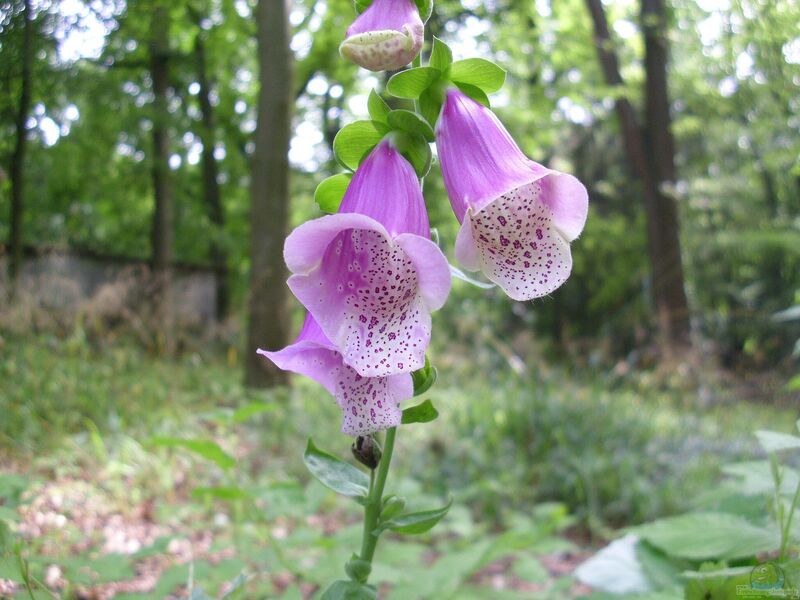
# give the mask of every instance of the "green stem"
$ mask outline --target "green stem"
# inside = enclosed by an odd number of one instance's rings
[[[370,473],[370,486],[365,509],[365,516],[361,550],[359,558],[371,564],[374,556],[379,536],[375,531],[377,529],[382,505],[383,494],[393,452],[396,434],[396,426],[387,430],[381,459],[377,471],[373,470]],[[421,56],[417,55],[412,62],[412,67],[421,67]],[[419,101],[414,99],[414,111],[419,113]]]
[[[416,68],[421,66],[421,52],[412,61],[412,68]],[[420,115],[419,99],[413,100],[414,111]]]
[[[793,497],[786,521],[781,532],[781,540],[780,557],[779,559],[782,563],[786,558],[786,552],[790,536],[791,523],[800,497],[800,483],[799,481]]]
[[[379,535],[374,533],[378,525],[384,489],[392,456],[396,433],[396,427],[387,430],[382,457],[377,470],[377,475],[371,478],[371,483],[365,511],[365,518],[360,559],[371,563],[374,555]]]

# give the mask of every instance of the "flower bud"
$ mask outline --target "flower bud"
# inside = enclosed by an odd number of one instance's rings
[[[364,584],[366,583],[371,572],[371,562],[363,560],[357,555],[353,554],[350,561],[347,562],[345,566],[345,571],[350,578],[354,581]]]
[[[388,520],[396,516],[402,512],[405,507],[405,499],[394,495],[384,498],[380,515],[382,520]]]
[[[340,52],[343,57],[360,66],[371,71],[398,70],[412,61],[419,53],[423,44],[424,25],[417,8],[412,0],[374,0],[372,4],[355,20],[347,30],[345,39],[340,48]]]
[[[370,435],[358,436],[356,440],[351,447],[352,454],[356,459],[371,470],[377,468],[382,456],[382,451],[378,442]]]

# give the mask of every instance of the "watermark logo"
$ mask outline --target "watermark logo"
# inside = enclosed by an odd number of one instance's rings
[[[788,598],[800,600],[800,589],[792,587],[786,588],[786,579],[784,571],[777,563],[767,562],[752,568],[749,585],[736,585],[736,597],[755,598]]]
[[[776,564],[771,562],[767,562],[753,568],[750,575],[750,585],[753,590],[782,590],[785,582],[785,575],[781,567]]]

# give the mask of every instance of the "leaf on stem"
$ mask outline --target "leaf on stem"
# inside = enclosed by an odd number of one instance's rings
[[[304,462],[310,473],[324,485],[330,489],[345,496],[352,497],[362,502],[367,498],[369,491],[369,478],[364,472],[334,456],[321,450],[314,445],[313,440],[309,438],[308,445],[304,455]]]
[[[377,590],[372,586],[362,584],[355,581],[350,581],[340,580],[333,583],[322,595],[321,600],[373,600],[377,599]]]
[[[436,509],[403,514],[388,520],[381,523],[376,531],[378,534],[386,530],[390,530],[399,533],[415,535],[421,534],[426,532],[433,528],[448,512],[452,505],[453,499],[451,497],[446,506]]]

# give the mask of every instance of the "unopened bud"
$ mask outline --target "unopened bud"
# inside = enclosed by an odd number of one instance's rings
[[[397,70],[410,63],[419,53],[423,45],[424,25],[415,4],[412,0],[374,0],[370,6],[353,22],[346,32],[346,38],[339,48],[342,56],[360,66],[371,71]]]
[[[370,435],[357,437],[351,448],[354,457],[360,462],[371,470],[377,468],[382,456],[382,451],[378,442]]]

